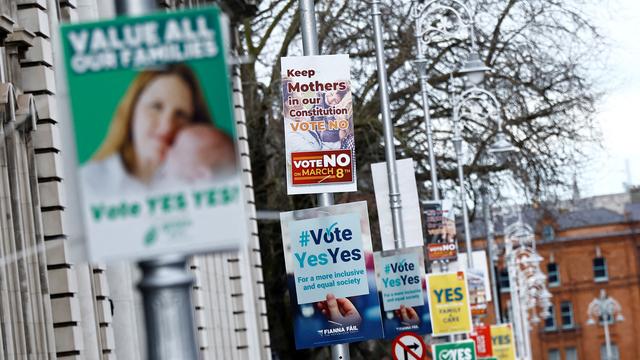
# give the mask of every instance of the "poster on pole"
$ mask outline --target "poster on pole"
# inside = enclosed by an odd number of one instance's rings
[[[426,227],[426,237],[427,257],[430,262],[439,261],[448,261],[455,260],[457,256],[456,227],[452,201],[447,199],[436,201],[429,201],[425,203]]]
[[[491,333],[493,356],[499,360],[516,360],[515,341],[511,324],[503,324],[499,325],[491,325]]]
[[[402,222],[404,231],[405,247],[416,247],[424,245],[421,216],[418,194],[415,176],[415,172],[413,160],[409,158],[396,161],[402,211]],[[371,169],[375,193],[376,204],[378,212],[379,224],[383,251],[391,250],[395,249],[393,230],[393,225],[391,212],[389,195],[388,174],[386,162],[380,162],[371,164]]]
[[[106,21],[62,26],[61,32],[78,164],[81,204],[90,261],[149,258],[168,253],[190,253],[238,248],[247,242],[248,234],[237,146],[229,74],[219,8],[213,7],[135,17],[124,17]]]
[[[469,297],[467,287],[466,277],[464,271],[447,273],[427,274],[427,280],[428,296],[433,336],[439,336],[470,333],[472,329],[471,313],[468,300]]]
[[[477,360],[475,349],[474,341],[470,340],[466,340],[462,341],[448,343],[436,344],[432,345],[433,351],[433,360]]]
[[[294,331],[296,348],[300,349],[381,338],[383,334],[379,300],[376,285],[371,239],[366,202],[350,203],[281,213],[281,224],[288,284],[294,318]]]
[[[425,274],[423,248],[418,247],[414,248],[407,248],[385,252],[374,252],[377,286],[382,304],[384,333],[386,339],[392,339],[405,332],[409,331],[421,334],[427,334],[431,332],[431,327],[426,289],[426,278]]]
[[[492,300],[492,294],[490,286],[489,272],[486,253],[484,250],[477,250],[473,252],[473,269],[467,269],[467,257],[466,253],[459,253],[457,261],[449,263],[449,271],[458,271],[467,270],[467,275],[469,294],[469,299],[472,315],[487,315],[487,303]]]
[[[476,349],[476,353],[479,358],[487,358],[493,355],[492,347],[492,343],[490,327],[491,326],[480,324],[474,326],[474,330],[468,335],[475,343]]]
[[[357,191],[355,164],[355,147],[350,72],[350,61],[348,55],[317,55],[319,56],[281,57],[281,74],[286,160],[287,193],[290,195]]]

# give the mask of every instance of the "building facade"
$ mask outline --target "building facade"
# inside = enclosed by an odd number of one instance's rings
[[[140,275],[135,263],[87,264],[77,254],[82,254],[82,244],[77,239],[74,219],[67,207],[74,195],[63,166],[69,160],[70,149],[63,130],[69,121],[65,83],[59,70],[58,29],[61,23],[114,17],[114,1],[100,0],[1,0],[0,6],[0,203],[0,359],[143,359],[145,348],[142,306],[136,287]],[[269,359],[271,355],[253,192],[239,69],[232,67],[235,110],[245,181],[252,232],[249,246],[237,252],[196,256],[189,261],[196,280],[193,289],[193,302],[199,348],[203,359]],[[180,7],[205,5],[211,1],[158,0],[158,5],[169,10]]]
[[[636,339],[636,334],[640,333],[638,318],[640,314],[640,198],[640,189],[632,189],[626,193],[582,199],[563,203],[548,209],[539,208],[524,210],[524,220],[536,231],[536,250],[544,259],[540,267],[548,276],[548,289],[553,294],[551,317],[531,326],[531,336],[533,359],[565,360],[588,359],[605,359],[605,334],[601,318],[589,322],[588,306],[603,291],[619,303],[624,320],[615,322],[609,326],[612,347],[613,359],[632,360],[640,358],[640,343]],[[507,271],[501,258],[497,267],[497,282],[499,287],[501,312],[507,321],[510,317],[509,285]],[[474,247],[483,248],[487,246],[479,236],[484,230],[479,221],[474,228],[476,241]],[[498,238],[497,243],[502,246],[501,226],[497,226]],[[487,321],[494,322],[494,316],[490,316]],[[496,223],[501,225],[501,220],[498,216]],[[491,307],[488,314],[493,314]]]

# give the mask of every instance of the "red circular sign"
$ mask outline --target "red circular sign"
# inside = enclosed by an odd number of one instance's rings
[[[422,360],[426,359],[427,348],[424,342],[420,336],[411,332],[404,332],[397,336],[392,343],[392,354],[394,360]]]

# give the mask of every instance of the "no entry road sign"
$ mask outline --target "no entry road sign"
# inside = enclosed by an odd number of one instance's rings
[[[421,337],[414,333],[406,332],[401,334],[393,340],[392,345],[393,360],[425,360],[426,346]]]

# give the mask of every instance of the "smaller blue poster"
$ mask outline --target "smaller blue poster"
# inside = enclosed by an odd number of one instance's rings
[[[288,285],[294,317],[294,332],[296,348],[300,349],[381,338],[383,334],[379,300],[377,291],[366,201],[280,213]]]
[[[383,307],[383,318],[384,334],[386,339],[392,339],[404,332],[409,331],[424,334],[431,333],[431,326],[429,312],[424,264],[424,255],[422,246],[374,253],[376,269],[376,277],[379,294]]]

